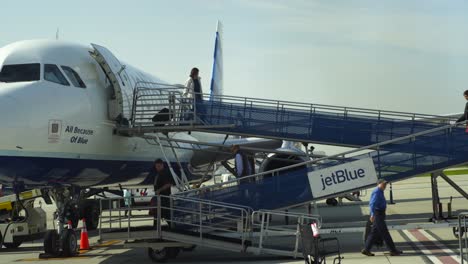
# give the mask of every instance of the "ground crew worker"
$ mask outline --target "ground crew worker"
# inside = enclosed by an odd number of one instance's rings
[[[380,236],[385,242],[390,251],[390,256],[398,256],[402,254],[402,251],[397,250],[395,246],[392,238],[388,230],[388,228],[385,222],[386,200],[384,194],[384,190],[386,189],[387,181],[380,179],[378,182],[378,186],[374,189],[371,195],[369,204],[370,214],[370,221],[373,223],[372,228],[370,235],[366,238],[365,248],[360,252],[367,256],[374,256],[375,254],[371,253],[371,249],[377,236]]]
[[[468,102],[467,102],[465,106],[464,113],[457,121],[457,123],[460,122],[468,120]],[[465,99],[468,101],[468,94],[468,90],[465,90],[463,94]]]

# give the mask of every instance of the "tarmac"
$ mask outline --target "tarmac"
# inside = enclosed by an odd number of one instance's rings
[[[451,228],[425,229],[423,230],[393,230],[391,234],[397,247],[405,253],[401,256],[389,256],[386,248],[371,250],[377,255],[373,257],[363,256],[360,252],[363,241],[363,233],[332,234],[340,240],[343,259],[342,263],[358,264],[375,263],[460,263],[458,239],[454,237]],[[78,256],[65,259],[61,258],[44,260],[37,258],[42,251],[42,241],[36,241],[29,243],[25,243],[16,249],[0,249],[0,264],[5,263],[84,263],[88,264],[101,263],[152,263],[148,257],[145,249],[126,249],[123,245],[124,241],[114,240],[98,243],[98,231],[89,232],[90,238],[91,250],[81,252]],[[432,216],[432,207],[430,183],[430,177],[417,177],[405,181],[394,183],[393,188],[394,204],[389,204],[387,211],[389,224],[418,223],[427,223]],[[258,256],[212,249],[197,247],[193,252],[181,252],[178,257],[167,262],[172,263],[305,263],[301,258],[296,259],[272,256]],[[342,205],[332,207],[325,205],[323,201],[317,204],[317,211],[312,212],[322,215],[325,226],[363,226],[368,216],[367,201],[371,190],[369,190],[361,202],[346,202]],[[468,213],[468,201],[462,197],[452,188],[441,179],[439,179],[439,191],[445,212],[449,198],[453,197],[452,208],[454,216],[463,211]],[[456,182],[465,190],[468,190],[468,175],[450,176]],[[52,213],[56,208],[42,204],[48,213],[50,227],[52,227]],[[333,263],[333,256],[327,258],[328,263]],[[303,206],[294,211],[307,211]],[[387,189],[386,195],[388,201],[389,193]]]

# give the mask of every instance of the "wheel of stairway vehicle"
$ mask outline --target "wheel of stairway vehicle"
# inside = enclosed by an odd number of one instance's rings
[[[148,248],[147,252],[150,259],[154,262],[158,263],[167,261],[169,259],[169,255],[168,248],[163,248],[159,250],[158,249]]]
[[[454,237],[458,239],[461,236],[463,236],[465,231],[466,231],[464,227],[462,227],[460,231],[459,227],[453,227],[452,230]]]

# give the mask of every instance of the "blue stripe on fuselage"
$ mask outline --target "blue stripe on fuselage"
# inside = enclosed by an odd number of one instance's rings
[[[153,165],[153,161],[136,161],[114,160],[81,159],[63,158],[41,157],[9,156],[0,156],[0,183],[5,184],[11,183],[15,179],[20,180],[24,180],[27,185],[41,185],[53,183],[68,184],[74,184],[85,187],[108,184],[126,183],[131,181],[134,184],[142,184]],[[173,162],[172,167],[179,173],[177,164]],[[185,170],[188,164],[182,164]]]

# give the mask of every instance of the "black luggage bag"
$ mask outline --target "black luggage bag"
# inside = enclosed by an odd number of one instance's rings
[[[340,252],[340,246],[339,241],[336,237],[324,238],[319,237],[314,237],[313,232],[311,226],[312,223],[300,225],[300,232],[302,244],[302,251],[306,264],[326,264],[326,255],[332,255],[337,254],[337,257],[334,258],[333,263],[340,264],[342,258]]]

